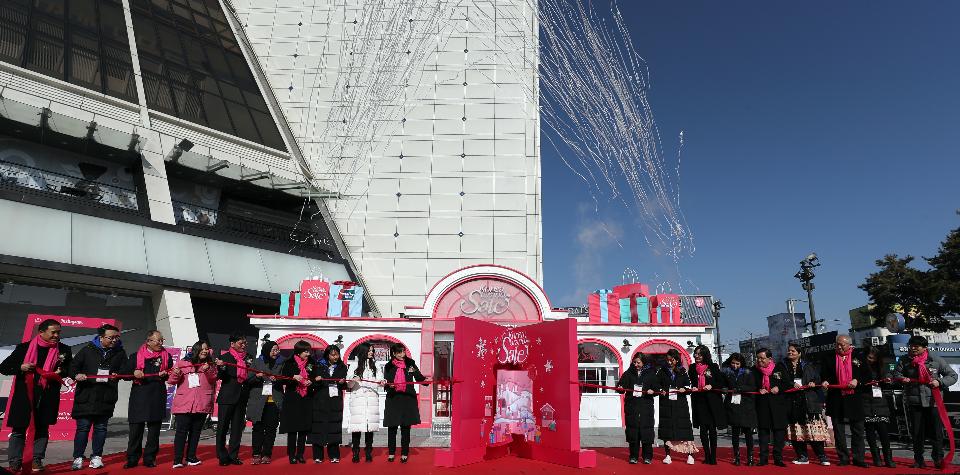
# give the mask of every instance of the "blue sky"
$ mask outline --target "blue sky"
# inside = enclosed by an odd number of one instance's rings
[[[817,251],[823,264],[817,271],[815,300],[818,316],[827,318],[831,329],[847,328],[847,310],[866,303],[866,296],[857,286],[886,252],[931,256],[948,231],[960,225],[954,211],[960,207],[960,56],[955,53],[960,41],[960,2],[822,1],[788,2],[632,1],[619,2],[634,43],[649,65],[652,87],[650,98],[667,157],[675,156],[679,131],[685,131],[681,175],[681,205],[695,237],[696,253],[679,264],[684,291],[714,294],[726,304],[721,327],[723,341],[743,338],[748,330],[766,332],[766,315],[784,311],[787,297],[806,298],[794,274],[806,253]],[[543,141],[543,215],[545,287],[555,306],[585,305],[587,290],[619,284],[625,266],[636,268],[644,282],[671,275],[672,262],[652,257],[630,212],[621,205],[602,202],[598,213],[583,185]],[[619,245],[601,228],[602,223],[618,237]],[[607,0],[593,0],[603,10]]]

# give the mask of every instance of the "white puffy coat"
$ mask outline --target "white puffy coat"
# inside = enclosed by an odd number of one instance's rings
[[[375,432],[379,430],[381,420],[380,413],[379,384],[363,381],[356,383],[348,381],[350,415],[347,428],[351,432]],[[376,376],[371,369],[366,368],[361,379],[375,381],[381,379]],[[355,376],[352,371],[349,376]]]

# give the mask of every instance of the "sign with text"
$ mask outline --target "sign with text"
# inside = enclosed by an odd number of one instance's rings
[[[463,316],[484,320],[501,321],[540,321],[541,317],[538,306],[530,295],[516,284],[498,279],[489,277],[469,280],[459,283],[447,291],[439,300],[434,315],[438,318],[450,319]]]

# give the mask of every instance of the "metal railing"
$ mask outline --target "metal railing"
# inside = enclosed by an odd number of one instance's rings
[[[98,204],[136,211],[139,207],[136,190],[128,189],[95,181],[54,172],[7,161],[0,160],[0,186],[11,188],[23,188],[53,193],[62,197],[77,201],[98,203]]]

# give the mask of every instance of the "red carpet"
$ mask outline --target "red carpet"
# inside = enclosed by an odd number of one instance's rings
[[[103,457],[108,466],[100,470],[85,469],[76,472],[70,471],[70,463],[50,465],[47,471],[53,473],[146,475],[152,473],[181,473],[185,475],[205,475],[222,474],[226,470],[232,475],[266,475],[267,471],[279,475],[296,471],[302,473],[320,473],[325,471],[371,473],[389,471],[389,475],[418,474],[545,474],[556,475],[582,473],[581,470],[509,456],[459,468],[439,468],[433,466],[433,448],[412,449],[408,464],[399,464],[399,456],[394,463],[387,463],[385,448],[374,449],[375,462],[354,464],[350,460],[350,448],[345,448],[341,453],[347,457],[338,464],[331,464],[327,460],[320,466],[309,460],[306,465],[290,465],[285,455],[286,447],[276,447],[274,462],[269,465],[249,465],[249,447],[240,451],[246,463],[242,466],[220,467],[217,462],[213,445],[204,445],[199,448],[199,458],[204,461],[201,466],[172,469],[172,447],[166,444],[161,449],[158,467],[151,469],[140,466],[134,469],[123,470],[124,452]],[[702,474],[704,470],[710,470],[711,475],[733,475],[745,472],[782,474],[837,473],[889,474],[904,473],[939,473],[931,468],[925,470],[909,469],[908,465],[913,460],[897,459],[898,468],[868,468],[809,465],[795,465],[791,463],[793,452],[787,448],[787,468],[779,468],[771,464],[765,467],[732,466],[732,449],[720,447],[718,466],[701,465],[699,458],[696,465],[687,465],[684,459],[667,466],[659,462],[663,457],[662,449],[655,449],[655,462],[649,466],[627,464],[627,448],[595,448],[598,453],[598,466],[585,472],[601,474],[634,473],[646,470],[662,470],[669,467],[671,474]],[[306,456],[312,455],[308,446]],[[837,461],[832,457],[831,464]]]

